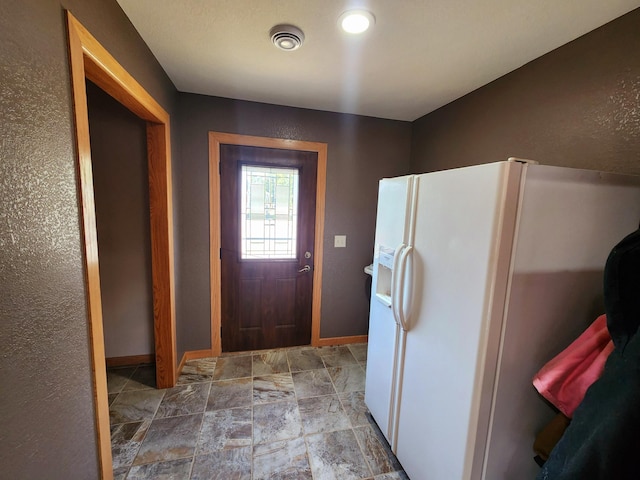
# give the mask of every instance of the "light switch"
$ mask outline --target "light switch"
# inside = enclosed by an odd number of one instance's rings
[[[346,247],[346,235],[335,235],[334,238],[334,247],[337,248],[342,248]]]

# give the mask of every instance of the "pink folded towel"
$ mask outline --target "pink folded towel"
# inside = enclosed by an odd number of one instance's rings
[[[604,314],[599,317],[572,343],[564,350],[545,365],[534,377],[533,384],[540,394],[559,409],[566,417],[572,417],[574,411],[582,400],[588,387],[601,376],[608,355],[615,349],[607,328],[606,315]]]

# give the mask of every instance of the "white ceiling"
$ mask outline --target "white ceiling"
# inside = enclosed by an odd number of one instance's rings
[[[640,6],[640,0],[117,0],[176,86],[180,91],[307,108],[411,121]],[[350,36],[339,31],[337,21],[340,14],[349,7],[365,7],[376,16],[376,25],[362,36]],[[303,47],[293,52],[280,51],[270,43],[269,30],[279,23],[290,23],[302,29],[306,37]]]

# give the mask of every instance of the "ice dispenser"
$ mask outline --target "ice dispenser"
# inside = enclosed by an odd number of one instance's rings
[[[391,284],[394,261],[394,256],[395,252],[393,248],[382,246],[380,246],[379,249],[377,261],[377,267],[378,267],[375,291],[376,298],[382,303],[388,307],[391,307]]]

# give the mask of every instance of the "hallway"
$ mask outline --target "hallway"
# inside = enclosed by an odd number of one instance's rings
[[[370,416],[364,403],[364,386],[367,344],[335,347],[302,347],[224,355],[220,357],[189,361],[185,365],[176,387],[164,390],[154,390],[154,370],[152,366],[108,369],[108,381],[114,476],[115,480],[134,479],[233,479],[260,480],[264,479],[363,480],[407,480],[406,476]]]

